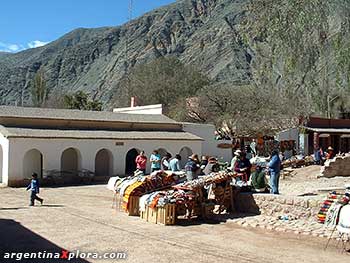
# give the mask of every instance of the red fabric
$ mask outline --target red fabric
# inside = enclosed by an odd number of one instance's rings
[[[138,155],[136,158],[135,163],[136,161],[137,169],[144,170],[146,169],[147,159],[147,157],[145,156]]]

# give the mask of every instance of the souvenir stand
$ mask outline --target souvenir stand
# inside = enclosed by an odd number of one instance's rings
[[[139,205],[140,203],[141,218],[149,222],[166,225],[170,225],[175,224],[178,217],[184,218],[193,216],[206,218],[213,215],[215,206],[218,207],[218,213],[220,213],[226,209],[226,211],[233,210],[233,199],[231,181],[235,174],[226,172],[211,173],[210,175],[201,177],[192,181],[181,183],[173,186],[171,190],[163,191],[159,191],[144,195],[140,199]]]
[[[116,199],[117,207],[119,210],[127,212],[131,216],[139,216],[139,202],[140,196],[157,191],[168,189],[170,189],[172,185],[174,185],[184,180],[184,173],[175,173],[162,171],[158,171],[146,176],[142,174],[136,174],[132,177],[123,178],[118,180],[115,185]]]

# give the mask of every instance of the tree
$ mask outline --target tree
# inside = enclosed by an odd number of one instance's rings
[[[336,116],[338,111],[350,111],[348,103],[350,86],[349,78],[350,62],[350,37],[350,2],[346,0],[283,0],[279,1],[269,0],[253,0],[248,5],[248,12],[240,26],[241,37],[254,54],[254,59],[252,64],[253,72],[253,78],[252,82],[256,85],[264,88],[268,85],[276,88],[293,100],[302,97],[307,99],[307,109],[309,113],[314,113],[329,117]]]
[[[87,110],[96,111],[101,111],[102,109],[102,102],[95,100],[90,100],[88,99],[88,95],[82,91],[79,91],[75,93],[70,95],[65,95],[64,98],[64,103],[66,108],[71,109]]]
[[[217,127],[224,127],[232,137],[243,136],[256,136],[260,133],[267,134],[272,134],[296,125],[299,117],[303,114],[297,110],[304,107],[296,104],[300,102],[290,100],[272,88],[266,89],[257,88],[253,85],[235,86],[229,83],[222,83],[205,87],[197,97],[188,107],[188,116],[192,116],[195,121],[215,123]]]
[[[169,113],[169,108],[180,101],[184,102],[185,99],[194,95],[205,86],[209,84],[209,79],[194,68],[189,66],[186,66],[177,59],[175,58],[159,58],[151,62],[136,66],[126,78],[122,82],[118,90],[113,99],[116,106],[127,106],[132,96],[136,96],[139,102],[144,105],[151,104],[163,104],[166,113]]]
[[[32,102],[33,106],[38,107],[42,107],[45,102],[47,98],[47,94],[48,92],[46,82],[44,75],[44,71],[40,70],[35,74],[35,76],[31,85],[31,94]]]

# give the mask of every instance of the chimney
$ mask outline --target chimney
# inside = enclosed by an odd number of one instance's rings
[[[133,95],[131,98],[131,106],[132,108],[136,106],[136,99]]]

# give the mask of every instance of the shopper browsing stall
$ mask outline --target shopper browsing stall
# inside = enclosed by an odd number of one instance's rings
[[[142,150],[138,156],[137,156],[135,160],[136,164],[136,168],[141,171],[145,174],[146,174],[147,157],[146,155],[145,157],[145,152],[143,151]]]
[[[200,168],[199,165],[198,156],[194,154],[190,156],[185,166],[186,175],[187,177],[187,181],[191,181],[198,178],[197,174]]]
[[[243,152],[242,154],[241,152],[240,159],[236,162],[234,171],[238,173],[243,173],[246,175],[244,181],[249,181],[250,176],[251,172],[251,166],[252,166],[250,162],[246,157],[246,154]]]
[[[156,150],[154,150],[150,158],[151,166],[151,172],[153,172],[161,169],[161,156],[160,156],[158,151]]]
[[[176,154],[174,158],[169,161],[169,169],[173,172],[181,171],[180,163],[181,159],[181,156],[178,154]]]
[[[165,170],[169,170],[169,162],[172,156],[170,153],[166,153],[166,154],[161,160],[161,169],[165,171]]]

